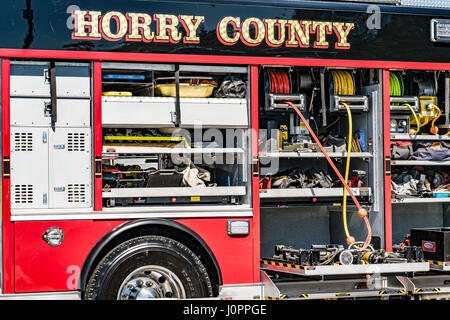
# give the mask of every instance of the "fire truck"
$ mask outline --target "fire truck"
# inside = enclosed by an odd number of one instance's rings
[[[65,299],[293,299],[447,299],[450,294],[450,266],[450,144],[450,10],[446,1],[437,1],[437,8],[423,7],[415,0],[329,1],[252,1],[93,1],[81,0],[50,2],[8,1],[0,13],[2,206],[0,260],[0,298]]]

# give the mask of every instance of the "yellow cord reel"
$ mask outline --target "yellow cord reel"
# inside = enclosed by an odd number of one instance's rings
[[[334,95],[354,95],[355,93],[355,87],[354,80],[352,75],[349,71],[343,70],[331,70],[331,74],[333,79],[334,89]]]
[[[426,125],[431,122],[431,128],[430,130],[432,134],[438,134],[438,128],[434,125],[436,120],[441,116],[441,111],[437,105],[437,97],[433,96],[420,96],[420,112],[415,115],[417,116],[410,116],[410,123],[422,127]],[[419,121],[419,123],[416,122]]]

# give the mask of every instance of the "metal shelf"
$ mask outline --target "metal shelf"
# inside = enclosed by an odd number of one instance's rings
[[[446,262],[437,261],[429,260],[428,261],[429,265],[430,263],[430,269],[434,270],[445,271],[450,271],[450,261]]]
[[[142,86],[151,86],[155,85],[153,83],[137,82],[115,81],[117,82],[111,81],[102,81],[102,85],[117,85]]]
[[[157,198],[174,197],[209,196],[244,196],[246,193],[246,187],[242,186],[238,186],[236,187],[176,187],[154,188],[111,188],[102,192],[103,198],[131,198],[138,197]]]
[[[103,145],[103,155],[118,154],[205,154],[220,153],[218,154],[232,153],[241,154],[245,153],[245,150],[241,148],[175,148],[153,147],[149,144],[145,146],[122,146],[118,145]]]
[[[140,96],[102,96],[102,101],[107,103],[110,102],[130,102],[137,103],[135,102],[144,103],[151,103],[155,102],[167,103],[171,103],[175,104],[176,98],[172,97],[164,97],[158,96],[154,97]],[[247,100],[244,98],[184,98],[180,98],[180,103],[199,103],[208,105],[209,104],[221,103],[222,104],[247,104]]]
[[[388,281],[387,277],[380,277],[374,283],[372,288],[359,288],[361,283],[361,279],[337,279],[321,281],[319,280],[314,281],[312,280],[307,281],[277,280],[273,281],[266,275],[264,279],[265,291],[265,300],[276,300],[280,299],[289,300],[303,300],[326,299],[374,297],[402,296],[407,294],[402,286],[392,281]]]
[[[343,197],[343,188],[305,188],[303,189],[299,188],[297,189],[260,189],[260,199],[283,198],[298,198],[321,197]],[[371,196],[371,188],[366,187],[364,188],[351,188],[355,195],[356,196]],[[351,196],[347,193],[348,197]]]
[[[450,198],[422,198],[416,197],[418,198],[412,198],[396,199],[392,199],[392,204],[396,204],[415,203],[441,203],[450,202]]]
[[[398,134],[391,134],[391,140],[403,140],[420,141],[429,140],[433,141],[438,140],[446,140],[450,141],[450,134],[449,136],[439,135],[418,135]]]
[[[399,263],[373,264],[341,265],[306,266],[302,266],[270,259],[262,259],[262,268],[274,271],[307,276],[322,276],[339,275],[362,274],[372,274],[395,273],[420,272],[426,272],[430,270],[430,264],[427,262]]]
[[[391,165],[396,166],[417,166],[415,165],[422,166],[450,166],[450,161],[434,161],[416,160],[392,160],[392,161]]]
[[[325,158],[324,154],[320,152],[294,152],[278,152],[260,153],[260,158]],[[373,158],[373,154],[369,152],[354,152],[349,155],[353,158]],[[347,157],[347,152],[330,152],[328,154],[330,158],[343,158]]]

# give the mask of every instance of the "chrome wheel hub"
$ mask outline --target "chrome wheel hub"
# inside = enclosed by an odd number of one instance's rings
[[[150,265],[139,268],[128,275],[122,283],[119,289],[117,299],[120,300],[143,300],[161,298],[173,298],[182,299],[186,297],[184,289],[180,280],[172,271],[163,267]]]

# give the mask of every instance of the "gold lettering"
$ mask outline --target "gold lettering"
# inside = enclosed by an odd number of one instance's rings
[[[154,37],[154,32],[151,31],[150,26],[152,19],[150,15],[142,13],[127,13],[128,17],[130,21],[130,34],[128,35],[128,39],[136,40],[151,41]]]
[[[246,43],[248,45],[257,45],[261,43],[264,39],[265,37],[265,26],[263,22],[259,19],[257,18],[248,18],[243,22],[242,27],[241,34],[243,39]],[[255,30],[255,37],[253,38],[251,37],[250,32],[250,26],[254,24]]]
[[[326,35],[332,33],[332,23],[330,22],[326,22],[314,21],[312,25],[312,28],[311,33],[316,33],[317,35],[317,41],[314,42],[314,47],[319,48],[328,48],[329,44],[326,40]]]
[[[154,20],[158,20],[158,30],[156,35],[155,40],[164,42],[167,41],[173,42],[177,42],[181,40],[182,36],[178,31],[177,27],[179,23],[179,20],[177,16],[173,15],[159,14],[154,14]]]
[[[334,23],[333,24],[333,29],[337,35],[338,41],[335,45],[336,50],[337,49],[341,48],[342,49],[346,49],[350,48],[350,43],[348,43],[347,39],[350,32],[354,27],[355,23],[340,23],[336,22]]]
[[[119,12],[112,11],[107,13],[102,17],[101,25],[102,27],[102,31],[105,36],[112,40],[118,40],[125,36],[127,32],[128,28],[128,23],[126,18],[123,14]],[[117,29],[116,33],[112,32],[111,29],[111,19],[116,19]]]
[[[197,30],[200,25],[200,24],[204,22],[204,16],[195,16],[184,15],[180,15],[180,19],[182,20],[182,23],[185,27],[186,31],[189,35],[183,39],[186,42],[200,42],[200,38],[197,35]]]
[[[268,44],[274,46],[281,46],[285,40],[286,26],[287,20],[286,20],[265,19],[264,21],[267,25],[267,32],[266,30]],[[275,25],[278,24],[278,39],[275,39]]]
[[[309,47],[310,39],[310,25],[313,23],[310,21],[306,21],[288,20],[288,24],[290,28],[289,38],[287,42],[287,46],[292,46]]]
[[[239,39],[241,34],[237,31],[235,30],[240,30],[241,22],[240,23],[240,18],[228,17],[224,17],[220,22],[217,27],[217,34],[219,38],[219,42],[220,41],[224,44],[228,45],[232,45],[238,42]],[[235,32],[232,38],[229,37],[227,28],[229,23],[232,23],[234,26]]]
[[[73,38],[101,38],[101,35],[99,31],[99,17],[101,16],[101,12],[95,11],[84,11],[76,10],[72,12],[75,19],[75,29],[73,33]],[[85,20],[88,16],[91,20]],[[86,29],[89,29],[89,32],[86,32]]]

